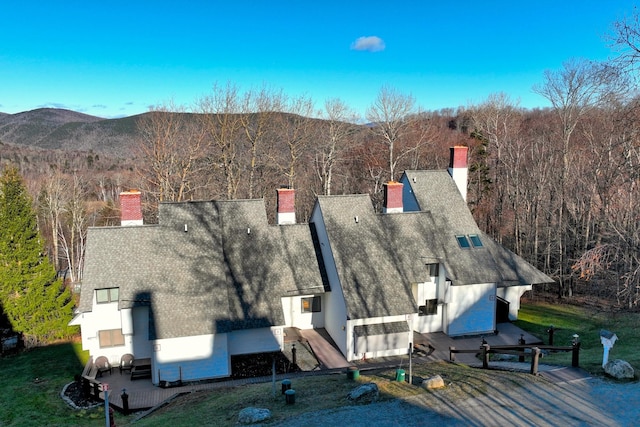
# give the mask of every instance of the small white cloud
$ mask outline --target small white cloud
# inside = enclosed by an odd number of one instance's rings
[[[355,40],[351,45],[351,49],[354,50],[374,52],[381,51],[385,49],[385,45],[384,41],[380,38],[376,36],[363,36]]]

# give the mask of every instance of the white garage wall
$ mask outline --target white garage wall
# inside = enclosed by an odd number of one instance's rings
[[[451,302],[447,306],[448,330],[445,331],[448,335],[453,336],[479,334],[486,333],[493,333],[495,329],[496,297],[496,287],[494,283],[487,283],[485,284],[477,284],[462,286],[451,286],[450,290],[451,296]]]

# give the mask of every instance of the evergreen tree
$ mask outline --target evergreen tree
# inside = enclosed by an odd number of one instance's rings
[[[37,218],[32,208],[31,199],[16,168],[6,168],[0,179],[0,304],[14,331],[23,333],[26,343],[34,345],[70,336],[75,330],[67,325],[72,317],[73,303],[70,292],[56,276],[55,269],[44,252],[44,244],[37,226]]]

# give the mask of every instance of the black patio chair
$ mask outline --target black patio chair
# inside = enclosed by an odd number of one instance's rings
[[[119,368],[120,373],[121,375],[123,371],[127,371],[131,372],[132,368],[133,368],[134,356],[128,353],[121,356]]]
[[[112,368],[111,364],[108,359],[104,356],[100,356],[95,360],[94,365],[97,367],[98,371],[96,377],[100,377],[105,372],[109,372],[110,376],[112,372]]]

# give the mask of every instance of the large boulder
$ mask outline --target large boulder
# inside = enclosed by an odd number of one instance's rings
[[[604,366],[605,373],[614,378],[619,379],[632,379],[635,377],[635,373],[633,367],[627,362],[623,360],[618,359],[610,361]]]
[[[423,381],[422,382],[422,387],[429,390],[442,388],[446,387],[443,378],[439,375],[435,375],[435,376],[428,378]]]
[[[238,422],[242,424],[251,424],[260,422],[265,421],[271,418],[271,413],[269,409],[258,408],[252,407],[248,407],[241,410],[238,418]]]
[[[377,384],[373,383],[366,383],[359,386],[354,389],[347,395],[347,399],[352,402],[357,404],[364,403],[370,403],[378,400],[379,394],[379,390]]]

